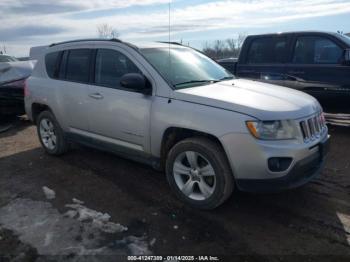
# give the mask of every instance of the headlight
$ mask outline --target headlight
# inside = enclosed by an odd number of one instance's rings
[[[297,132],[293,120],[281,120],[277,121],[247,121],[246,124],[248,129],[253,136],[259,139],[266,140],[278,140],[293,139],[297,137]]]

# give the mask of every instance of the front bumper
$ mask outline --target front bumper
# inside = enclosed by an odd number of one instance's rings
[[[311,155],[297,162],[294,166],[288,173],[288,174],[280,178],[268,179],[240,179],[236,180],[237,185],[240,190],[250,192],[272,192],[285,190],[299,187],[307,183],[319,175],[323,168],[325,163],[324,159],[329,150],[329,138],[324,143],[320,143],[319,148],[320,149]]]
[[[275,192],[298,187],[303,185],[319,175],[324,166],[325,158],[329,150],[329,137],[327,131],[322,138],[314,143],[306,145],[299,144],[286,144],[278,145],[273,143],[269,145],[265,143],[260,144],[255,142],[255,146],[246,142],[251,140],[248,136],[244,140],[242,135],[239,143],[245,143],[245,146],[241,144],[242,148],[235,153],[232,149],[232,147],[224,149],[230,153],[228,153],[232,169],[234,174],[237,187],[242,191],[255,192]],[[267,166],[267,159],[270,157],[292,157],[293,161],[289,168],[284,172],[271,172]]]
[[[0,88],[0,115],[21,115],[25,113],[24,106],[24,98],[23,89],[18,89],[10,88],[6,89],[4,88]]]

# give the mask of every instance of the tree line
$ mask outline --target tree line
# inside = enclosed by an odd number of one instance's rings
[[[233,57],[238,57],[241,47],[246,37],[246,34],[240,34],[235,38],[231,38],[223,40],[217,40],[209,42],[207,40],[204,44],[202,50],[206,55],[213,59],[219,59]],[[97,26],[97,33],[100,38],[108,39],[115,38],[119,37],[120,35],[117,29],[107,24],[101,24]],[[183,40],[181,38],[181,44],[183,44]],[[187,45],[190,46],[189,42]]]
[[[243,43],[247,35],[243,34],[239,34],[237,38],[230,38],[223,40],[217,40],[210,42],[206,41],[203,46],[202,52],[214,60],[225,58],[237,58],[240,52]]]

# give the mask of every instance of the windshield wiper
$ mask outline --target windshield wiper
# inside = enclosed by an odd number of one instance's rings
[[[174,84],[174,88],[175,87],[182,85],[190,84],[195,83],[214,83],[219,81],[217,80],[190,80],[192,81],[188,81],[180,83]]]
[[[235,78],[232,76],[227,76],[229,77],[224,77],[218,80],[217,79],[217,83],[219,81],[231,80]]]

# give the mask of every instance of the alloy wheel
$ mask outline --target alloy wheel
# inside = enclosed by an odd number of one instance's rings
[[[176,184],[182,193],[187,197],[193,200],[204,200],[209,198],[214,192],[216,185],[216,175],[214,170],[210,162],[202,155],[196,152],[192,151],[187,151],[182,153],[177,156],[174,162],[173,169],[173,173]]]
[[[54,150],[56,147],[57,141],[57,137],[55,133],[55,129],[53,124],[51,120],[46,118],[43,118],[42,120],[41,118],[39,130],[40,132],[40,137],[45,147],[49,149],[50,150]]]

